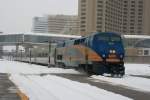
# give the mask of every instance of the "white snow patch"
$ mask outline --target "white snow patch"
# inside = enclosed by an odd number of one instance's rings
[[[97,87],[92,86],[88,84],[84,84],[82,83],[76,82],[66,79],[55,76],[49,75],[41,77],[42,76],[26,76],[16,75],[12,75],[11,78],[12,81],[17,84],[22,91],[29,96],[30,100],[111,100],[132,100],[128,98],[120,95],[118,94],[112,93],[102,89],[98,89]]]
[[[150,76],[150,65],[148,64],[125,64],[125,69],[126,69],[125,73],[126,73],[125,77],[121,78],[117,78],[107,77],[102,76],[98,75],[100,76],[93,75],[92,77],[99,80],[104,81],[108,83],[109,82],[110,84],[117,85],[122,85],[126,87],[127,88],[129,88],[137,90],[150,92],[150,79],[146,78],[138,77],[129,76],[132,75],[137,75],[146,76]]]
[[[142,78],[138,77],[134,77],[130,76],[127,75],[122,78],[116,78],[101,76],[100,75],[98,76],[94,75],[91,77],[99,80],[104,81],[108,83],[109,81],[110,84],[117,85],[122,85],[126,87],[127,88],[133,89],[137,90],[142,91],[150,92],[150,79]]]
[[[125,70],[126,74],[131,75],[143,75],[150,76],[150,64],[125,64],[125,66],[126,72]]]
[[[77,74],[81,74],[81,73],[73,69],[69,69],[57,68],[47,68],[46,66],[42,66],[31,64],[24,63],[12,61],[2,60],[0,60],[0,73],[4,73],[15,74],[39,74],[43,73],[41,74],[46,73],[66,73]]]
[[[11,75],[10,78],[19,88],[24,93],[28,96],[30,100],[111,100],[131,100],[131,99],[111,92],[105,91],[107,90],[100,89],[96,87],[83,83],[76,82],[63,78],[51,75],[41,76],[37,74],[50,73],[63,73],[78,74],[82,74],[72,69],[51,68],[49,68],[42,66],[28,64],[24,63],[16,62],[12,61],[0,60],[0,73],[8,73]]]

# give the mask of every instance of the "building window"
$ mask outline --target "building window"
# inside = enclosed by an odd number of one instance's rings
[[[82,28],[85,28],[85,25],[81,25]]]
[[[138,22],[142,22],[142,20],[138,20]]]
[[[86,21],[81,21],[82,24],[86,23],[84,22]]]
[[[124,3],[129,3],[126,1],[124,1]]]
[[[86,17],[81,17],[81,19],[86,19]]]
[[[135,7],[135,5],[131,5],[131,7]]]
[[[130,29],[134,29],[134,27],[130,27]]]
[[[130,20],[130,22],[136,22],[134,20]]]
[[[139,1],[139,4],[143,4],[143,1]]]
[[[133,26],[134,24],[135,23],[131,23],[129,24]]]
[[[131,1],[131,3],[135,3],[135,1]]]
[[[135,18],[135,16],[130,16],[130,18]]]
[[[131,11],[135,11],[136,10],[132,8]]]
[[[123,23],[123,25],[127,25],[127,23]]]
[[[127,7],[127,5],[124,5],[124,7]]]
[[[98,5],[96,6],[102,8],[102,5]]]
[[[138,15],[142,15],[142,12],[139,12]]]
[[[135,14],[135,12],[131,12],[130,14]]]
[[[124,14],[127,14],[127,12],[124,12]]]
[[[131,33],[135,33],[132,29],[130,32]]]
[[[140,5],[137,7],[142,8],[143,8],[143,5]]]
[[[85,0],[81,0],[81,3],[85,3],[87,1]]]
[[[149,55],[149,51],[148,50],[144,50],[144,55]]]
[[[83,29],[82,29],[79,31],[83,31],[83,32],[87,30]]]
[[[144,11],[142,9],[138,9],[139,12]]]
[[[86,13],[81,13],[81,15],[86,15]]]

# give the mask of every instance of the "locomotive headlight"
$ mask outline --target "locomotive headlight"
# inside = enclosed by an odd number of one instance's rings
[[[116,53],[116,51],[115,50],[111,50],[108,52],[112,53]]]
[[[120,58],[123,58],[123,55],[120,55]]]
[[[116,53],[116,51],[114,50],[112,50],[112,53]]]
[[[108,51],[111,53],[113,53],[113,50]]]
[[[107,56],[104,54],[101,56],[104,58]]]

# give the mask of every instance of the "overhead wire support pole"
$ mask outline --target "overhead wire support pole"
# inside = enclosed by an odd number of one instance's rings
[[[48,67],[50,67],[51,61],[51,41],[47,41],[49,42],[49,53],[48,57],[49,59],[48,63]]]
[[[20,50],[21,56],[20,54],[21,58],[21,62],[22,61],[23,55],[23,50]]]
[[[29,52],[30,60],[30,65],[32,63],[31,60],[31,48],[29,48]]]

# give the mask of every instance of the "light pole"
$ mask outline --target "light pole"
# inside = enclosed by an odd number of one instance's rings
[[[52,48],[52,43],[54,43],[54,41],[50,40],[46,41],[43,42],[48,43],[49,48],[48,46],[48,67],[51,67],[52,61],[51,57],[52,55],[51,56]]]
[[[30,62],[31,65],[31,48],[29,48],[29,52]]]
[[[39,48],[36,46],[32,47],[34,48],[34,62],[37,62],[37,58],[35,57],[37,57],[37,53],[35,49]]]
[[[50,67],[51,59],[51,41],[49,41],[49,51],[48,60],[49,58],[48,63],[48,67]]]
[[[24,50],[20,50],[21,56],[21,60],[22,62],[22,58],[23,54],[22,55],[23,51]]]

